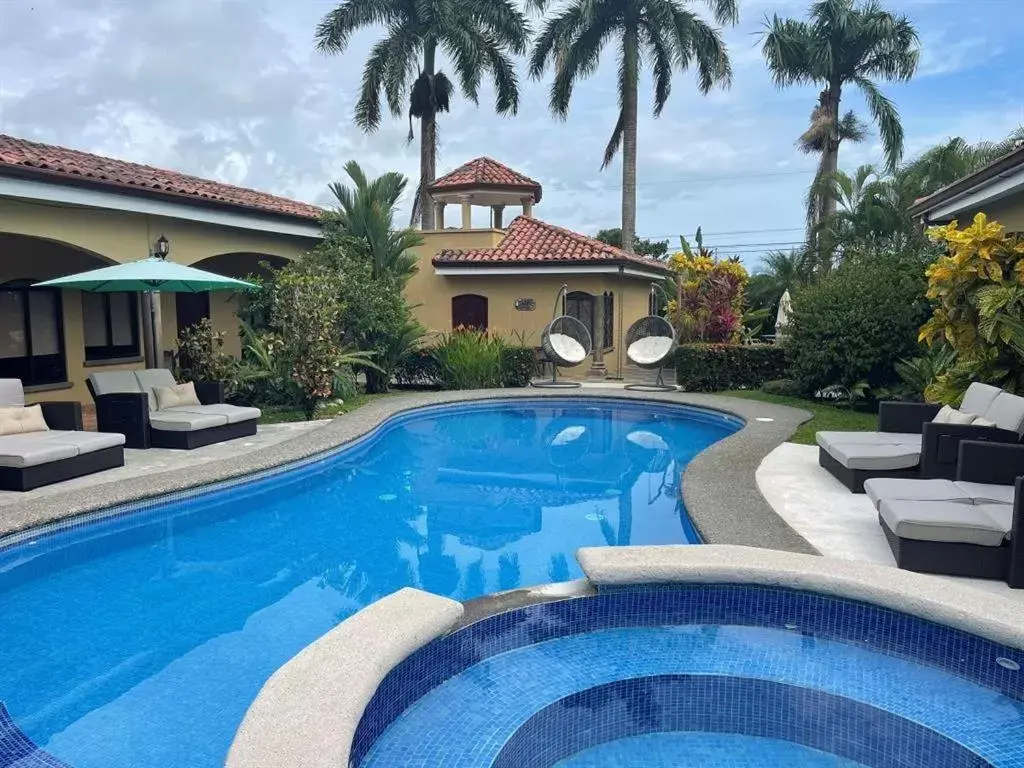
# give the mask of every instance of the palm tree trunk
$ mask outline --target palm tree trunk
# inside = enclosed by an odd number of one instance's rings
[[[638,47],[637,30],[627,28],[624,33],[623,44],[623,60],[625,75],[623,84],[622,103],[623,116],[622,217],[621,222],[623,250],[633,254],[636,231],[636,169],[637,157]]]
[[[841,83],[831,82],[823,96],[829,122],[829,132],[824,146],[821,171],[826,178],[833,178],[838,169],[838,155],[840,142],[839,129],[839,112],[841,93]],[[831,268],[834,246],[827,225],[832,221],[836,211],[836,199],[826,188],[821,194],[819,201],[819,222],[825,224],[818,239],[819,249],[819,259],[821,268],[825,273]]]
[[[435,225],[434,207],[429,194],[428,187],[436,179],[436,113],[432,109],[425,112],[421,118],[420,135],[420,209],[422,230],[433,230]],[[436,41],[429,39],[424,43],[424,58],[423,71],[430,78],[432,88],[435,65]]]

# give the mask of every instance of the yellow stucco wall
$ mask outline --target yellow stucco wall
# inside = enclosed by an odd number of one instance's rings
[[[605,291],[613,293],[615,302],[614,347],[604,355],[608,372],[618,373],[621,344],[625,331],[632,322],[647,314],[651,279],[609,274],[574,274],[561,271],[547,275],[518,275],[500,274],[476,276],[437,276],[431,262],[433,255],[445,249],[465,250],[496,246],[504,233],[491,230],[450,231],[423,233],[425,243],[417,249],[420,259],[418,273],[411,279],[406,291],[407,299],[415,308],[417,319],[431,332],[451,331],[451,299],[460,294],[474,294],[488,297],[488,329],[508,336],[518,332],[527,334],[527,344],[539,346],[542,330],[551,319],[557,295],[564,282],[570,291],[581,291],[600,297]],[[514,302],[520,298],[533,298],[537,306],[533,311],[517,311]],[[591,365],[584,364],[561,372],[573,378],[586,375]]]
[[[983,210],[990,220],[994,220],[1005,226],[1008,232],[1024,232],[1024,195],[1017,195],[985,206]],[[971,212],[971,214],[958,217],[960,225],[964,226],[969,224],[976,212]]]
[[[268,257],[284,260],[297,260],[316,243],[313,239],[259,232],[170,218],[95,209],[34,204],[0,197],[0,284],[13,280],[43,280],[121,262],[133,261],[146,256],[153,241],[163,234],[171,243],[170,260],[233,276],[241,276],[257,270],[259,261]],[[29,394],[31,400],[75,400],[90,402],[84,380],[94,370],[122,370],[142,367],[141,359],[122,363],[86,363],[82,319],[82,297],[80,291],[61,291],[68,386]],[[217,329],[227,331],[226,350],[234,354],[241,352],[234,312],[238,301],[232,293],[213,293],[210,298],[211,321]],[[172,350],[178,329],[174,295],[161,296],[162,344],[165,351]]]

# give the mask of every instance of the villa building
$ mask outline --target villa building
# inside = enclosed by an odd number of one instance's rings
[[[33,288],[36,282],[150,256],[161,236],[170,242],[170,260],[236,278],[257,272],[264,261],[276,267],[301,257],[320,240],[319,207],[175,172],[0,135],[0,377],[20,378],[33,399],[89,401],[84,379],[95,369],[122,370],[143,367],[142,330],[139,295]],[[616,375],[624,366],[621,341],[630,322],[647,314],[651,282],[663,278],[668,269],[658,262],[631,255],[587,237],[534,219],[532,211],[543,195],[540,184],[492,160],[481,157],[439,179],[429,190],[437,211],[438,230],[422,232],[420,269],[406,290],[420,320],[432,332],[468,325],[525,337],[529,344],[539,345],[541,330],[551,318],[561,285],[568,285],[568,299],[557,310],[581,318],[596,342],[591,362],[573,370],[576,375]],[[228,351],[239,353],[237,297],[229,293],[161,295],[159,318],[166,362],[179,330],[206,316],[227,335]],[[458,228],[444,228],[447,206],[458,205],[463,216]],[[488,207],[488,227],[472,226],[472,207]],[[505,209],[516,207],[522,214],[505,225]]]

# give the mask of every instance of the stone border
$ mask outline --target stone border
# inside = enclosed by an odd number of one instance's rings
[[[301,651],[270,677],[248,710],[230,748],[225,765],[229,768],[270,768],[277,765],[295,768],[348,767],[352,741],[364,710],[386,673],[410,654],[453,628],[464,613],[462,603],[410,588],[403,588],[359,611]]]
[[[958,629],[1013,648],[1024,649],[1024,617],[1017,603],[999,595],[931,576],[902,570],[888,566],[739,546],[669,546],[602,547],[581,548],[576,558],[594,586],[616,585],[700,583],[734,583],[791,588],[866,602]]]
[[[715,410],[739,417],[747,423],[738,432],[710,446],[689,463],[683,482],[683,497],[692,521],[706,543],[735,543],[816,554],[816,550],[777,515],[757,489],[755,473],[762,458],[790,436],[811,414],[801,410],[752,400],[686,393],[651,393],[614,389],[584,388],[558,391],[527,388],[465,391],[409,393],[379,399],[301,436],[236,457],[210,462],[181,470],[163,472],[5,505],[0,520],[0,537],[108,508],[182,491],[202,492],[202,485],[238,478],[330,452],[370,434],[390,418],[422,407],[479,401],[545,397],[628,400],[691,406]],[[770,422],[757,421],[757,417],[774,419]]]

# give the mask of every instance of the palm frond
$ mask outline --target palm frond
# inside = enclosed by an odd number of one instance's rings
[[[870,112],[879,129],[886,158],[887,167],[891,170],[895,170],[903,153],[904,132],[900,120],[898,111],[892,101],[885,97],[872,81],[866,78],[858,76],[852,80],[860,89],[864,95]]]
[[[335,54],[344,52],[353,33],[360,28],[368,26],[393,24],[401,20],[402,6],[389,0],[345,0],[338,7],[328,12],[318,24],[315,33],[317,48],[322,52]]]
[[[605,150],[601,167],[601,171],[605,169],[611,164],[618,153],[621,147],[624,129],[624,113],[620,107],[619,115],[611,136]]]

